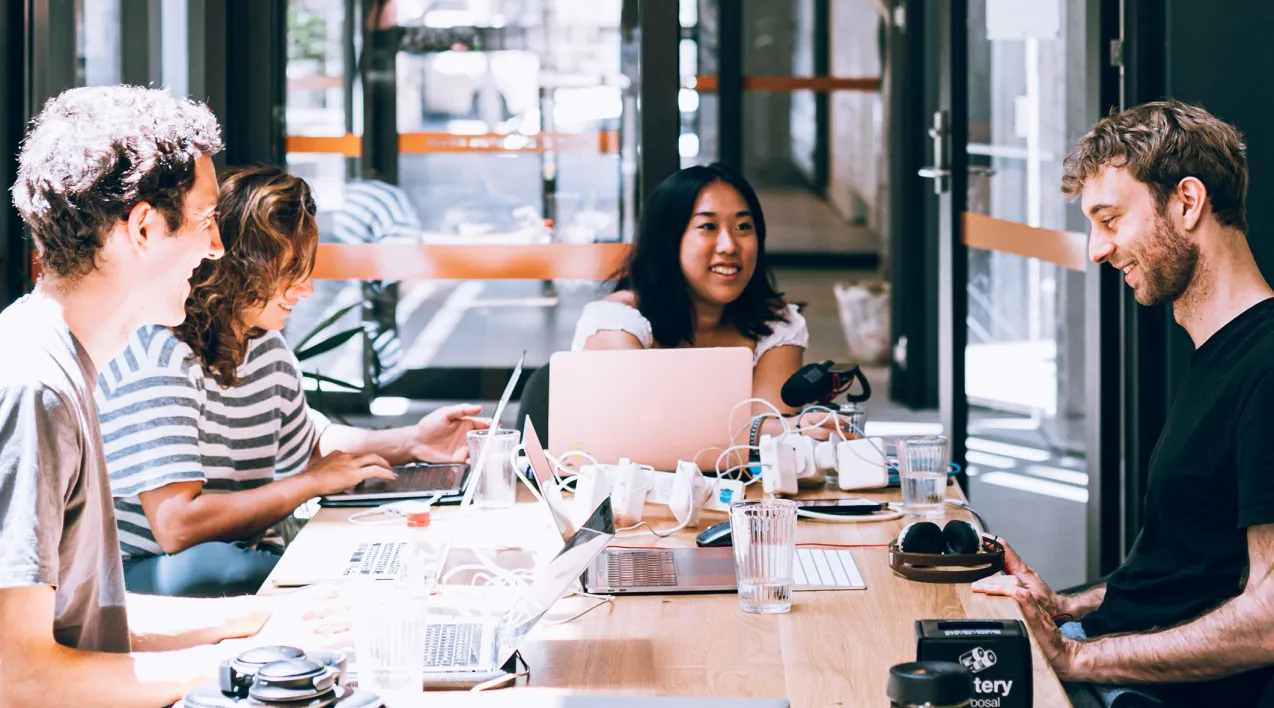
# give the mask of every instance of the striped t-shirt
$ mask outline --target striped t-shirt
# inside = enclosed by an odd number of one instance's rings
[[[272,332],[251,341],[246,362],[237,370],[242,383],[227,391],[205,373],[190,349],[166,327],[148,326],[132,335],[124,352],[103,369],[95,392],[124,560],[134,560],[164,553],[156,542],[138,495],[178,481],[203,481],[205,493],[223,493],[255,488],[305,469],[325,420],[306,406],[298,361],[279,333]]]
[[[346,183],[343,205],[333,216],[333,234],[340,241],[353,244],[378,243],[387,241],[420,242],[420,220],[405,191],[398,187],[378,180],[353,180]]]

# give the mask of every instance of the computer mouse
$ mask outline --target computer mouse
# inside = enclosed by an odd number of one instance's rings
[[[732,545],[731,530],[730,522],[726,521],[710,526],[696,536],[696,542],[699,547],[723,547]]]

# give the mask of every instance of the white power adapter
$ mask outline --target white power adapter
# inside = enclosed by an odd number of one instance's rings
[[[815,452],[815,444],[812,438],[796,433],[787,433],[783,439],[791,442],[796,460],[796,467],[795,471],[798,487],[820,487],[826,483],[826,478],[823,470],[816,465]]]
[[[711,487],[698,465],[693,462],[679,461],[673,484],[669,506],[678,522],[689,527],[697,527],[699,514],[711,493]]]
[[[798,483],[797,479],[798,465],[796,447],[789,435],[776,438],[763,434],[758,444],[762,477],[762,485],[765,493],[775,495],[784,494],[789,495],[798,493]]]
[[[637,524],[642,520],[647,494],[652,486],[653,470],[645,469],[623,457],[614,468],[611,489],[612,504],[617,524],[625,527]]]
[[[612,494],[612,486],[613,466],[607,465],[583,465],[577,473],[572,510],[572,521],[577,528],[583,525],[602,502]]]
[[[864,438],[840,441],[836,447],[836,464],[839,488],[845,491],[882,488],[888,485],[888,470],[884,455],[872,440]]]

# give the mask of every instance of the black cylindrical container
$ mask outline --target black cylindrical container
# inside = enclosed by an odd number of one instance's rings
[[[887,689],[892,708],[969,708],[973,693],[973,676],[969,670],[957,663],[937,661],[923,661],[897,665],[891,668]]]

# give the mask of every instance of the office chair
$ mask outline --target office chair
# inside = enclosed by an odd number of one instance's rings
[[[520,395],[518,421],[521,432],[525,433],[525,420],[529,416],[534,426],[541,436],[546,435],[548,430],[550,368],[548,362],[534,371],[527,379]]]

